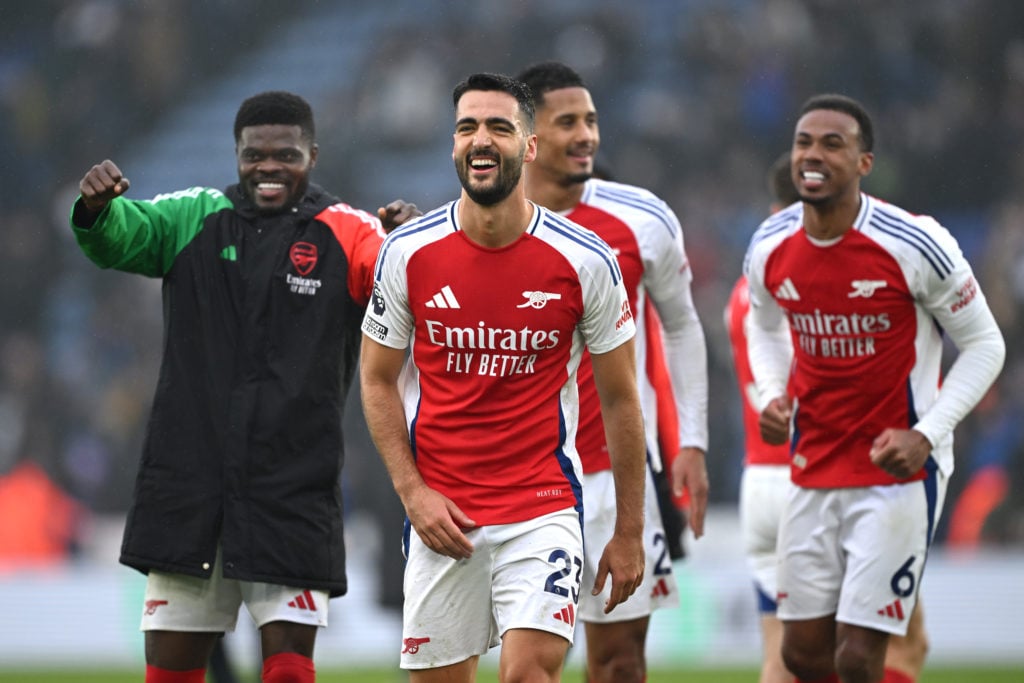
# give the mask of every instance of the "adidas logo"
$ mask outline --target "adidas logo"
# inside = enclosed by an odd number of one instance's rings
[[[219,254],[220,258],[230,261],[237,261],[237,250],[234,245],[230,245],[223,248]]]
[[[556,620],[562,621],[574,627],[575,619],[575,615],[574,606],[570,603],[568,606],[564,607],[558,612],[554,613],[553,616]]]
[[[898,599],[876,612],[881,616],[886,616],[900,621],[904,620],[905,616],[900,599]]]
[[[302,610],[316,611],[317,609],[312,595],[309,590],[306,590],[297,596],[286,604],[290,607]]]
[[[795,287],[791,280],[787,277],[776,290],[774,294],[775,298],[782,300],[799,301],[801,297]]]
[[[660,578],[651,591],[651,597],[664,597],[669,595],[670,593],[667,583],[664,578]]]
[[[449,309],[460,309],[461,307],[450,287],[446,285],[425,304],[426,308]]]

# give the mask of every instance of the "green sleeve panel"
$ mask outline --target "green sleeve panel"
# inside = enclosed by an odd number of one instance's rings
[[[91,227],[83,228],[75,224],[73,209],[71,224],[77,242],[87,257],[102,268],[110,268],[155,277],[163,277],[171,268],[176,257],[202,229],[206,217],[215,212],[233,207],[232,203],[221,191],[211,188],[195,187],[173,193],[159,195],[151,200],[130,200],[120,197],[113,199],[99,215]]]

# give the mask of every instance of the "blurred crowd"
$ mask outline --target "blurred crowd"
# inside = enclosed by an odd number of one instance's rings
[[[864,185],[869,192],[918,213],[932,214],[953,231],[973,264],[1007,338],[1007,365],[997,385],[957,432],[958,470],[951,484],[939,540],[962,546],[1024,544],[1024,359],[1024,146],[1024,5],[1010,0],[935,0],[840,2],[836,0],[693,0],[452,2],[434,14],[401,10],[414,2],[352,4],[380,16],[363,63],[324,65],[349,74],[350,86],[314,97],[322,151],[315,179],[355,206],[371,209],[398,195],[429,209],[457,194],[448,154],[451,85],[471,70],[517,71],[530,62],[557,57],[584,73],[600,112],[603,138],[600,162],[616,179],[648,187],[667,200],[680,216],[695,274],[695,292],[709,341],[712,503],[735,503],[742,460],[739,408],[721,313],[730,287],[739,272],[747,239],[768,209],[766,170],[773,159],[789,146],[796,109],[813,92],[840,91],[864,101],[876,120],[876,168]],[[159,132],[160,116],[276,40],[289,18],[323,9],[318,2],[78,0],[19,4],[2,10],[0,60],[0,180],[6,213],[0,243],[0,474],[28,467],[43,471],[83,513],[120,513],[127,507],[156,374],[162,334],[159,282],[98,271],[76,250],[66,220],[80,178],[89,166]],[[355,412],[350,410],[347,476],[353,507],[375,508],[392,495]]]

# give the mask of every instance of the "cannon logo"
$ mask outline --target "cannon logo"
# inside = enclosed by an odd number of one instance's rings
[[[887,282],[884,280],[852,280],[851,285],[852,290],[848,295],[849,298],[861,297],[865,298],[869,298],[873,296],[876,290],[887,287]]]
[[[522,296],[527,300],[516,308],[521,308],[530,307],[536,309],[543,309],[549,300],[561,300],[561,294],[539,291],[523,291]]]
[[[145,608],[144,610],[144,614],[149,615],[153,615],[159,607],[169,604],[167,600],[146,600],[144,604]]]
[[[409,654],[413,655],[418,653],[420,646],[431,641],[429,637],[420,638],[410,637],[403,640],[403,647],[402,654]]]

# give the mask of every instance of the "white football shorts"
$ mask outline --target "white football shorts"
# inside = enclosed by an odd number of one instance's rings
[[[174,573],[150,571],[147,578],[141,627],[142,631],[159,630],[194,632],[232,632],[235,628],[240,607],[243,603],[258,628],[272,621],[284,621],[321,627],[327,627],[329,593],[325,591],[223,578],[221,553],[218,548],[213,574],[209,579]]]
[[[837,621],[905,636],[910,616],[916,604],[928,549],[943,506],[948,481],[930,458],[926,466],[930,475],[924,480],[905,484],[839,489],[809,489],[794,486],[780,530],[779,551],[778,617],[783,620],[804,620],[835,614]]]
[[[758,597],[759,611],[763,614],[773,614],[776,610],[777,576],[778,557],[777,546],[779,528],[792,485],[789,465],[749,465],[744,468],[740,485],[739,508],[743,544],[748,566],[752,574]]]
[[[608,623],[632,620],[648,616],[657,608],[679,606],[679,591],[674,574],[659,510],[654,482],[648,467],[645,491],[645,513],[644,544],[646,553],[645,570],[643,581],[632,596],[605,615],[604,608],[611,594],[612,581],[610,575],[606,580],[603,591],[596,597],[591,593],[596,577],[599,560],[614,531],[616,516],[614,479],[611,469],[583,475],[585,558],[579,609],[579,620],[590,623]]]
[[[409,533],[408,554],[404,582],[403,639],[400,664],[403,669],[423,669],[450,665],[481,654],[500,643],[500,637],[509,629],[527,628],[553,633],[572,643],[581,583],[583,544],[580,516],[575,509],[569,508],[526,521],[503,525],[482,526],[464,532],[475,548],[470,559],[456,560],[427,549],[414,530]]]

